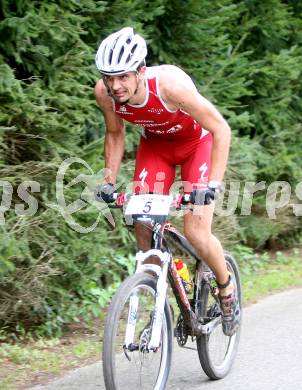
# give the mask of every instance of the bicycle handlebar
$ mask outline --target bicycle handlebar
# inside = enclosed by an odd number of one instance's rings
[[[109,204],[108,202],[108,207],[111,208],[122,208],[126,201],[129,200],[131,196],[136,195],[140,195],[142,194],[125,193],[121,192],[121,193],[116,192],[112,194],[112,196],[114,200],[114,204]],[[182,194],[178,193],[173,195],[172,196],[172,207],[175,207],[177,209],[184,205],[189,205],[190,201],[191,194]],[[164,196],[170,196],[172,195],[161,195]],[[152,195],[154,194],[149,194]]]

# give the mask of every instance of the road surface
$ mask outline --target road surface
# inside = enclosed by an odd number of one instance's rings
[[[232,370],[226,378],[218,381],[210,381],[202,371],[196,351],[181,349],[176,345],[174,349],[173,363],[167,390],[229,390],[295,390],[302,389],[302,289],[292,289],[268,297],[255,304],[245,308],[244,313],[243,327],[238,355]],[[36,386],[29,389],[32,390],[104,390],[101,362],[75,370],[62,378],[44,386]]]

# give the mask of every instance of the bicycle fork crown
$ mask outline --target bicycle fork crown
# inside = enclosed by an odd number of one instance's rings
[[[163,267],[166,263],[169,264],[171,260],[171,255],[167,252],[163,252],[160,250],[156,249],[152,249],[145,252],[141,251],[140,251],[136,253],[136,262],[137,266],[136,269],[136,273],[150,271],[154,272],[158,277],[162,271],[162,267],[158,265],[154,264],[143,264],[145,260],[149,258],[150,257],[158,257],[161,262],[161,263]]]

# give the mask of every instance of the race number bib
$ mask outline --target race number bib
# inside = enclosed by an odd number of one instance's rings
[[[174,197],[168,195],[150,194],[143,194],[141,195],[132,195],[127,206],[125,211],[125,215],[145,214],[150,215],[160,215],[165,216],[169,214],[170,206]]]

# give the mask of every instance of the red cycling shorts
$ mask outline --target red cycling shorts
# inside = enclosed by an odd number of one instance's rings
[[[163,194],[167,194],[171,192],[176,192],[183,186],[185,192],[190,192],[195,188],[202,188],[207,186],[211,160],[212,140],[212,135],[209,133],[201,139],[176,140],[154,139],[147,139],[142,136],[140,142],[137,152],[133,188],[134,193],[146,193],[150,192]],[[176,166],[180,166],[180,170],[181,182],[175,182]]]

